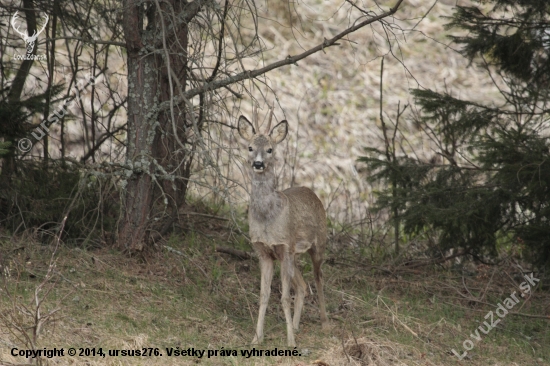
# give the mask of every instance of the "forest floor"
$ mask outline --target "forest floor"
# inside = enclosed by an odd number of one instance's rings
[[[368,248],[344,247],[333,240],[329,245],[324,266],[325,290],[331,326],[327,332],[321,331],[310,260],[304,256],[300,262],[306,281],[310,287],[305,306],[294,356],[265,356],[265,350],[286,350],[286,329],[280,299],[280,275],[276,269],[266,320],[266,342],[255,349],[264,351],[263,356],[249,354],[256,320],[260,278],[256,257],[245,260],[215,251],[219,246],[251,250],[241,237],[241,245],[228,230],[225,221],[208,219],[186,235],[176,236],[158,247],[154,254],[129,257],[107,247],[83,249],[61,244],[53,256],[55,243],[42,244],[31,236],[15,239],[4,235],[0,239],[1,292],[0,301],[0,365],[27,364],[35,361],[12,355],[27,349],[64,349],[64,356],[41,359],[42,364],[131,365],[378,365],[550,365],[550,296],[547,279],[536,282],[527,296],[519,297],[521,283],[527,281],[518,268],[507,264],[493,266],[468,264],[463,266],[444,264],[430,265],[403,260],[400,266],[373,259]],[[518,303],[500,319],[496,311],[512,295],[518,298]],[[491,321],[490,313],[496,326],[486,334],[475,330],[485,321]],[[122,356],[122,350],[141,350],[153,356]],[[195,355],[168,356],[171,349],[185,351],[195,349]],[[42,322],[38,337],[33,338],[35,325]],[[464,347],[473,347],[462,359]],[[75,348],[76,355],[68,355],[69,348]],[[40,301],[38,317],[36,300]],[[205,351],[201,358],[196,351]]]

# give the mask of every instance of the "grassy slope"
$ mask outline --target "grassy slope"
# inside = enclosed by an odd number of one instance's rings
[[[63,248],[58,254],[56,283],[41,312],[62,306],[54,322],[45,326],[36,347],[102,347],[105,353],[107,349],[139,349],[143,347],[158,347],[165,356],[149,358],[127,357],[66,357],[49,360],[51,364],[130,365],[149,364],[163,365],[199,363],[196,358],[167,357],[165,347],[247,350],[254,331],[259,289],[259,271],[256,259],[241,261],[213,251],[216,245],[227,245],[225,226],[209,222],[208,234],[181,239],[174,237],[168,244],[182,253],[178,254],[164,250],[147,260],[129,259],[107,250],[86,250]],[[241,356],[204,358],[199,362],[206,365],[247,365],[258,364],[307,365],[319,359],[331,365],[440,365],[459,364],[450,349],[461,350],[461,344],[476,327],[488,310],[518,288],[503,273],[515,273],[512,269],[477,267],[477,275],[465,277],[464,283],[475,297],[482,298],[486,305],[465,300],[462,296],[467,294],[460,275],[440,268],[404,271],[392,276],[377,274],[371,270],[353,268],[351,259],[368,263],[366,258],[341,253],[329,253],[329,264],[324,264],[328,310],[333,328],[327,333],[321,333],[315,296],[307,296],[301,331],[297,337],[299,357],[267,357],[247,359]],[[550,365],[550,325],[549,321],[508,315],[498,328],[482,338],[461,365]],[[15,243],[3,239],[0,250],[10,274],[5,283],[15,297],[15,303],[32,307],[31,297],[46,272],[52,248],[28,240]],[[0,362],[23,363],[10,355],[11,347],[27,348],[8,329],[14,330],[13,321],[5,317],[15,313],[27,326],[32,322],[13,307],[4,287],[0,302],[0,314],[4,315],[0,324]],[[262,349],[285,348],[286,332],[280,301],[280,281],[276,271],[266,323],[266,342]],[[543,314],[550,299],[547,293],[537,291],[534,297],[523,306],[521,313]],[[302,265],[307,283],[314,289],[310,261],[303,257]]]

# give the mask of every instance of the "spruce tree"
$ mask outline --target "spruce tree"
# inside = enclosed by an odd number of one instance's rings
[[[459,45],[460,52],[474,64],[484,68],[500,91],[500,99],[486,102],[455,98],[451,94],[419,89],[411,91],[421,111],[416,120],[420,129],[426,132],[435,143],[441,163],[406,156],[390,160],[377,158],[383,152],[371,148],[366,150],[367,154],[358,160],[366,163],[373,174],[370,179],[376,181],[396,182],[399,194],[392,194],[390,188],[379,193],[378,209],[399,207],[399,219],[406,233],[417,234],[430,229],[438,234],[438,249],[458,248],[482,261],[490,260],[496,256],[501,247],[513,247],[533,263],[543,266],[550,266],[550,125],[549,121],[550,29],[550,3],[544,0],[497,0],[468,7],[457,7],[447,26],[451,29],[467,30],[467,35],[450,37]]]

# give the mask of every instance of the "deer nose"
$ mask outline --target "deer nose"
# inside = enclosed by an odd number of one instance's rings
[[[252,165],[254,167],[252,168],[259,169],[264,169],[264,163],[261,161],[254,161]]]

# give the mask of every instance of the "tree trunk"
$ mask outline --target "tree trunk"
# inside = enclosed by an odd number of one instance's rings
[[[178,217],[178,209],[184,204],[188,182],[192,157],[187,139],[187,107],[174,107],[174,115],[168,110],[159,114],[159,132],[156,136],[153,147],[153,154],[165,171],[176,178],[164,180],[161,185],[162,189],[155,189],[155,199],[159,202],[167,202],[168,206],[169,217],[164,217],[163,226],[158,230],[162,236],[169,230]],[[159,78],[160,90],[160,102],[170,101],[173,96],[177,96],[186,89],[187,77],[188,24],[184,23],[174,30],[167,31],[165,35],[166,49],[161,55],[157,55],[158,68],[160,72]],[[175,14],[190,14],[189,4],[176,0],[171,0],[160,3],[163,14],[172,14],[172,8]],[[163,23],[170,29],[170,18],[165,18]],[[169,62],[166,62],[166,51],[169,55]],[[169,79],[171,73],[172,86]]]
[[[153,203],[164,202],[168,204],[171,217],[163,228],[154,229],[162,234],[167,231],[177,216],[178,208],[184,203],[190,167],[190,148],[186,144],[186,112],[179,109],[174,111],[174,119],[169,111],[158,114],[158,104],[167,101],[179,93],[179,84],[183,92],[187,79],[187,65],[188,23],[201,8],[196,2],[189,3],[177,0],[166,1],[161,3],[162,12],[159,13],[155,2],[145,3],[135,0],[125,0],[123,24],[128,55],[128,135],[126,164],[134,169],[125,176],[126,190],[121,211],[118,233],[118,247],[131,252],[142,250],[148,242],[151,229],[151,220],[154,216]],[[174,27],[172,23],[172,17],[165,14],[184,14],[186,20]],[[160,172],[160,176],[156,176],[158,184],[153,180],[153,174]],[[144,17],[147,17],[147,28],[143,29]],[[161,37],[163,29],[167,30],[163,41]],[[155,54],[149,51],[153,48],[159,51]],[[171,74],[173,80],[171,89],[169,78]]]
[[[155,138],[157,116],[154,108],[157,104],[157,97],[158,81],[155,56],[144,48],[154,40],[154,27],[149,22],[147,29],[143,30],[143,15],[139,0],[125,0],[123,22],[127,51],[128,79],[128,112],[126,164],[133,169],[127,171],[124,182],[126,190],[122,192],[123,196],[118,233],[118,247],[131,252],[143,249],[145,244],[150,215],[153,192],[153,185],[152,174],[155,170],[153,164],[153,142]]]

